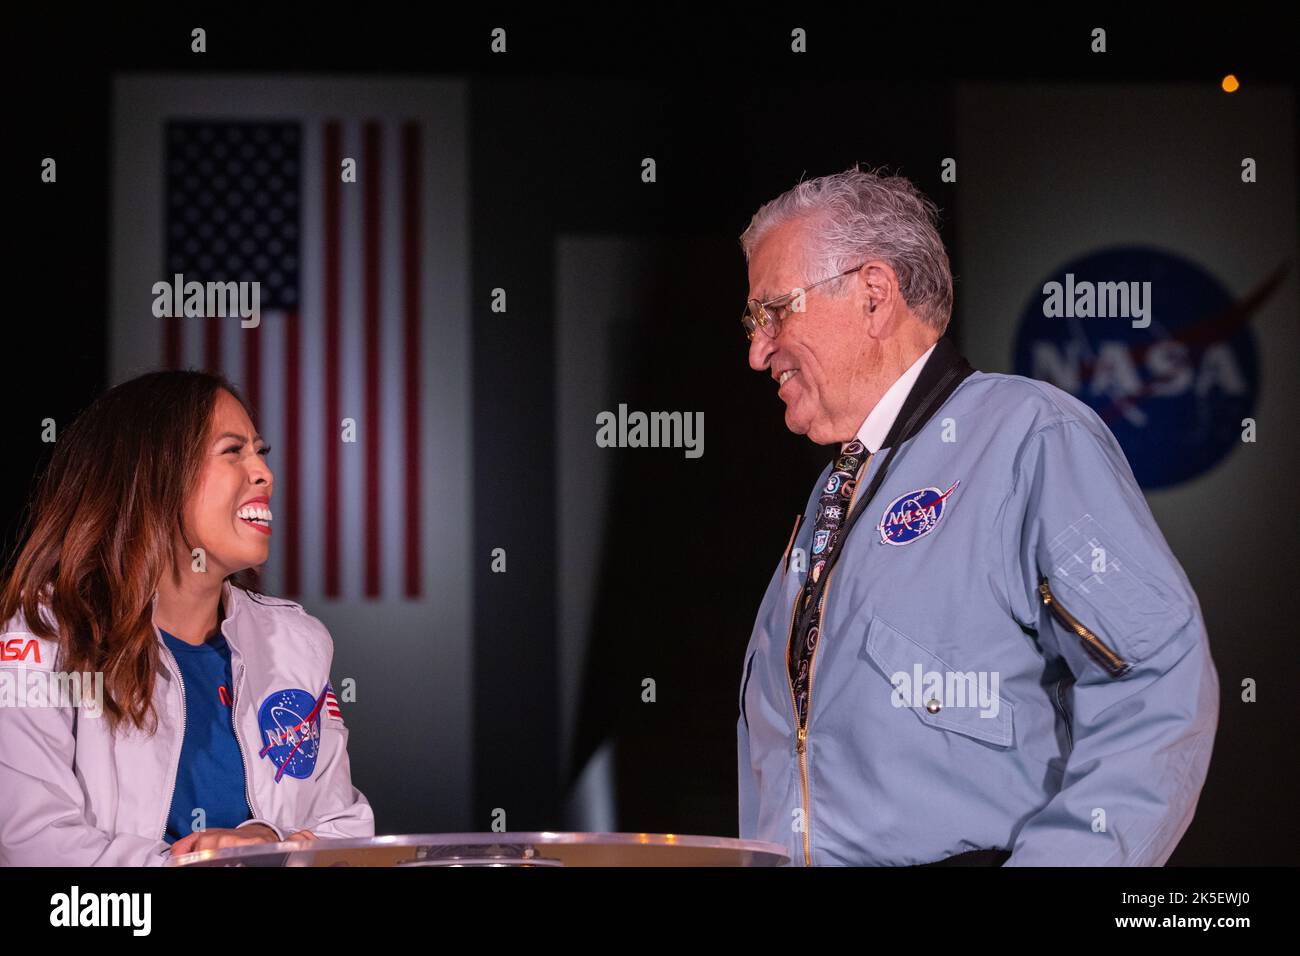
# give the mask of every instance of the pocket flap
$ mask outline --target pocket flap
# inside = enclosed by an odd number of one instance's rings
[[[1010,746],[1013,741],[1013,706],[1003,695],[991,693],[990,676],[959,671],[879,617],[873,615],[859,657],[872,663],[895,689],[893,693],[925,724],[1000,746]],[[979,691],[982,685],[988,695],[988,707],[981,705]],[[932,713],[925,704],[933,697],[939,702],[938,710]],[[933,673],[940,678],[937,690],[931,683]],[[919,676],[922,685],[914,688]]]

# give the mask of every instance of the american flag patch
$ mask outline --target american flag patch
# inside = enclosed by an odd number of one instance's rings
[[[324,697],[324,710],[328,716],[334,718],[343,724],[343,720],[337,700],[332,689],[332,684],[327,684]]]

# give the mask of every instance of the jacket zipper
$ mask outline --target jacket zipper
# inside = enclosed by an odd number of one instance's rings
[[[787,651],[784,669],[790,691],[790,695],[797,737],[796,746],[800,767],[802,802],[805,815],[803,822],[805,861],[807,866],[808,852],[808,842],[807,829],[808,825],[807,806],[808,802],[805,751],[806,729],[800,725],[793,681],[789,678],[790,661],[795,635],[795,622],[803,595],[802,585],[795,596],[792,606],[791,620],[788,628]]]
[[[167,822],[175,790],[176,778],[183,748],[186,723],[186,701],[183,680],[179,670],[179,666],[172,653],[159,636],[159,641],[168,659],[176,666],[171,670],[176,677],[181,693],[182,711],[180,743],[178,747],[175,761],[170,774],[170,789],[164,805],[164,811],[159,836],[160,841],[165,838]]]
[[[250,783],[251,777],[247,763],[246,752],[243,746],[236,719],[239,688],[242,682],[245,667],[241,661],[238,679],[232,693],[231,714],[232,726],[244,769],[246,798],[252,817],[262,819],[253,802]],[[170,775],[171,781],[169,793],[166,801],[159,839],[165,838],[167,822],[175,789],[176,775],[179,769],[180,751],[178,750],[176,760]],[[183,750],[183,745],[187,711],[183,680],[179,672],[178,663],[173,671],[177,678],[182,700],[181,745]],[[171,661],[176,664],[174,656],[164,643],[163,649]]]
[[[262,819],[254,804],[252,794],[250,769],[247,763],[246,753],[239,731],[237,716],[238,695],[245,669],[245,665],[241,662],[238,676],[232,693],[231,714],[232,727],[241,756],[241,763],[244,770],[246,799],[253,818]]]
[[[790,687],[793,714],[797,732],[796,749],[799,760],[803,814],[803,843],[805,866],[811,866],[810,842],[811,820],[806,750],[807,746],[807,721],[811,716],[811,706],[815,658],[826,631],[825,608],[832,577],[836,569],[832,569],[823,588],[818,607],[819,629],[819,639],[809,660],[807,711],[805,722],[800,725],[793,683],[789,678],[789,658],[793,648],[795,616],[798,610],[801,594],[797,596],[792,611],[787,650],[786,674]],[[851,513],[861,486],[860,479],[856,485],[844,518],[846,523]],[[867,468],[865,464],[858,474],[864,479]]]
[[[1096,635],[1065,609],[1051,591],[1047,577],[1042,576],[1038,588],[1044,606],[1048,607],[1063,625],[1078,636],[1082,640],[1084,649],[1113,678],[1119,678],[1129,670],[1130,665]]]

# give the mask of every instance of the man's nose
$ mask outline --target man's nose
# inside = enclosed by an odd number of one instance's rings
[[[764,371],[768,366],[771,354],[776,350],[776,340],[762,331],[757,330],[749,346],[748,356],[750,367],[756,371]]]

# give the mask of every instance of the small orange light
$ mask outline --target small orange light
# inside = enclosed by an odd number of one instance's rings
[[[1230,93],[1235,92],[1239,87],[1239,83],[1234,74],[1228,74],[1223,79],[1221,85],[1223,91]]]

